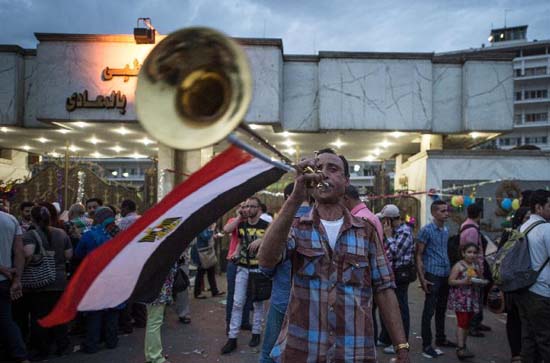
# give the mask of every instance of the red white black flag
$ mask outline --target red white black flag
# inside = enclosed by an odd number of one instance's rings
[[[174,189],[161,201],[149,210],[129,228],[95,250],[85,258],[70,281],[63,295],[51,313],[39,321],[42,326],[49,327],[65,323],[73,319],[78,311],[92,311],[115,307],[127,300],[146,302],[151,302],[156,299],[170,269],[195,236],[240,202],[279,179],[286,171],[272,164],[250,154],[235,146],[231,146]]]

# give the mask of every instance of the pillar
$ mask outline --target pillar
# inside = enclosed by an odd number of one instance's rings
[[[206,164],[213,157],[213,147],[211,146],[202,149],[187,151],[173,149],[163,144],[159,144],[158,157],[158,200],[160,200],[177,185],[182,182],[190,175]]]

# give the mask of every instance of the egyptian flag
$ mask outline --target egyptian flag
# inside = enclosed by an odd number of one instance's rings
[[[195,236],[243,200],[277,181],[286,171],[268,159],[255,156],[235,146],[231,146],[175,188],[161,201],[149,210],[129,228],[93,251],[83,260],[54,309],[39,322],[44,328],[70,322],[78,311],[92,311],[115,307],[128,300],[140,302],[152,302],[157,298],[169,271]]]

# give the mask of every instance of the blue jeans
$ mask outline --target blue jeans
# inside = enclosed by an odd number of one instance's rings
[[[228,261],[226,270],[227,286],[226,316],[226,323],[229,324],[231,320],[231,314],[234,300],[235,284],[237,268],[237,264],[233,263],[232,261]],[[243,309],[243,315],[241,325],[250,325],[250,312],[252,308],[252,303],[248,297]]]
[[[118,343],[118,320],[119,310],[115,309],[107,309],[103,310],[86,312],[86,339],[84,343],[84,350],[88,353],[96,353],[99,349],[99,344],[102,337],[104,338],[106,347],[112,349],[116,347]]]
[[[271,305],[269,311],[266,324],[266,328],[261,352],[260,354],[259,363],[274,363],[274,361],[270,358],[270,354],[272,349],[275,344],[278,337],[284,320],[285,314],[280,312]]]
[[[430,293],[425,295],[425,299],[422,317],[421,331],[423,348],[433,345],[432,344],[431,321],[435,312],[436,342],[441,342],[446,340],[445,329],[445,318],[447,307],[447,302],[449,289],[448,280],[448,276],[442,277],[425,272],[425,279],[433,283],[430,287]]]
[[[26,348],[19,328],[12,318],[12,310],[10,294],[10,282],[6,280],[0,282],[0,328],[2,332],[1,336],[1,342],[8,348],[8,352],[13,359],[22,360],[26,358],[27,354]]]
[[[409,284],[402,284],[397,286],[394,291],[398,302],[402,320],[403,327],[408,341],[409,336],[410,324],[410,319],[408,301],[408,290]],[[391,340],[388,333],[386,329],[383,320],[381,323],[381,332],[379,340],[387,345],[391,345]]]

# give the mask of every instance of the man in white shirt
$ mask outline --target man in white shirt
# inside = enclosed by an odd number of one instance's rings
[[[127,199],[122,201],[120,209],[122,218],[118,222],[118,226],[121,230],[125,230],[129,228],[136,220],[140,218],[140,215],[137,214],[137,208],[136,204],[133,200]]]
[[[6,346],[10,355],[18,362],[28,362],[26,348],[19,328],[12,318],[12,300],[19,299],[22,295],[22,288],[20,280],[24,265],[25,259],[23,250],[22,231],[17,219],[10,214],[0,211],[0,329],[2,332],[2,338],[0,342]]]
[[[528,363],[541,361],[550,362],[550,267],[549,263],[550,251],[550,207],[550,191],[542,190],[536,190],[530,195],[529,205],[531,209],[531,216],[520,228],[521,233],[536,223],[540,223],[530,230],[527,236],[532,269],[540,272],[536,282],[527,290],[521,293],[519,307],[522,326],[522,350],[521,354],[523,361]]]

